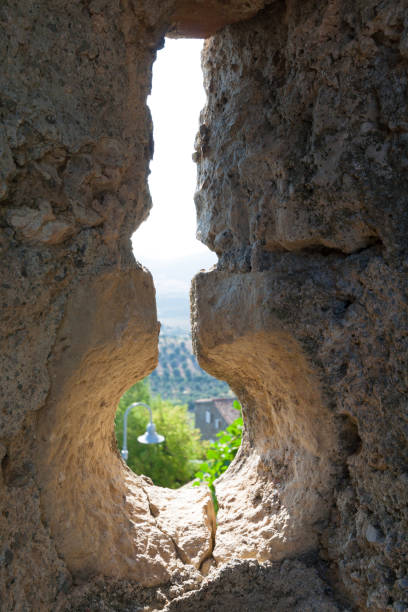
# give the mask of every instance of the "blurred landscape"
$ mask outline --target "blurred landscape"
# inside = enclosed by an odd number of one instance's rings
[[[164,259],[143,258],[143,265],[152,273],[156,290],[158,317],[161,323],[161,329],[159,341],[159,363],[157,369],[148,377],[152,394],[160,394],[163,399],[186,403],[192,408],[196,399],[233,395],[226,382],[215,379],[200,368],[192,351],[190,319],[190,291],[191,279],[201,270],[207,270],[217,263],[217,255],[207,250],[184,257]]]
[[[188,404],[190,411],[196,399],[226,396],[233,396],[227,383],[214,378],[200,368],[193,353],[190,334],[186,332],[184,334],[170,328],[166,328],[160,335],[159,346],[159,363],[157,368],[149,377],[150,387],[153,394],[160,394],[163,399],[167,399]]]
[[[189,296],[192,277],[202,270],[210,270],[217,262],[217,255],[206,249],[197,253],[193,253],[186,256],[174,258],[152,258],[144,257],[141,263],[152,273],[156,290],[158,317],[162,325],[162,335],[190,334],[190,305]],[[137,259],[137,248],[134,253]]]

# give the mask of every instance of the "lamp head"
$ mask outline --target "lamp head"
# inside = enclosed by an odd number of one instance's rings
[[[147,426],[146,433],[138,437],[138,442],[145,444],[155,444],[163,442],[165,438],[161,435],[157,434],[155,426],[153,422],[150,422]]]

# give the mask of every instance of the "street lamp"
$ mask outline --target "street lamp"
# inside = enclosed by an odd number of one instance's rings
[[[123,431],[123,447],[121,451],[121,455],[123,459],[127,462],[128,458],[127,439],[127,422],[128,414],[132,408],[139,406],[143,406],[149,410],[150,416],[150,422],[148,423],[146,433],[138,437],[138,442],[145,444],[155,444],[163,442],[165,438],[161,435],[157,434],[155,426],[153,422],[152,413],[151,407],[142,402],[136,402],[128,406],[124,414]]]

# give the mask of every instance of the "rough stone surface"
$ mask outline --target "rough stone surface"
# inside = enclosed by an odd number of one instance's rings
[[[407,468],[406,464],[407,328],[408,6],[406,0],[181,1],[85,0],[73,3],[4,0],[0,5],[0,226],[2,333],[0,440],[0,597],[3,610],[208,610],[404,610],[407,606]],[[116,451],[112,420],[121,392],[156,367],[158,327],[152,278],[131,256],[130,235],[146,217],[151,204],[146,181],[153,145],[146,98],[150,90],[151,66],[166,30],[175,36],[211,34],[231,22],[206,43],[203,61],[208,99],[196,141],[198,233],[219,256],[218,270],[196,277],[192,293],[195,348],[205,369],[229,382],[244,406],[245,433],[242,447],[230,469],[216,485],[220,504],[216,532],[209,493],[201,489],[161,490],[127,470]]]
[[[266,5],[274,2],[275,0],[238,0],[207,0],[204,2],[200,0],[193,2],[190,0],[181,0],[175,4],[174,11],[170,15],[171,26],[166,34],[172,37],[206,38],[214,34],[224,26],[236,22],[246,20],[252,17]]]
[[[196,156],[199,161],[199,188],[196,196],[200,237],[221,256],[249,246],[268,251],[313,248],[335,249],[348,254],[380,240],[394,254],[405,246],[407,216],[404,192],[405,185],[407,117],[406,80],[406,60],[399,50],[400,38],[405,29],[406,2],[332,2],[277,2],[249,24],[228,28],[207,43],[204,59],[206,86],[210,101],[202,116]]]
[[[268,612],[272,610],[278,612],[334,612],[351,610],[344,603],[335,599],[329,585],[320,577],[316,569],[298,560],[285,560],[282,564],[278,564],[235,561],[223,566],[220,571],[204,580],[199,589],[193,589],[184,595],[169,602],[164,609],[167,612],[220,612],[230,609],[242,612]]]
[[[199,363],[209,372],[228,381],[244,405],[246,432],[240,454],[217,486],[220,508],[214,557],[220,561],[231,558],[235,548],[241,557],[274,559],[315,548],[330,564],[332,581],[359,609],[394,610],[408,600],[399,580],[406,575],[407,543],[406,411],[407,311],[407,147],[408,129],[406,37],[408,6],[406,2],[289,1],[276,3],[247,23],[230,26],[206,43],[203,60],[208,98],[196,143],[198,234],[219,256],[218,271],[198,275],[193,284],[193,327]],[[251,483],[245,491],[241,482]]]
[[[18,3],[6,1],[0,4],[0,120],[0,224],[2,332],[0,447],[0,576],[1,608],[5,610],[48,610],[63,604],[72,583],[96,574],[137,581],[143,586],[166,582],[183,565],[172,539],[150,513],[147,491],[151,486],[129,473],[118,456],[113,434],[113,418],[119,396],[132,384],[149,373],[156,366],[158,330],[153,283],[150,274],[132,259],[130,235],[147,215],[151,205],[146,178],[153,147],[150,116],[145,102],[150,89],[152,63],[176,4],[172,2],[141,3],[97,0],[72,3],[23,1]],[[197,504],[194,537],[179,536],[197,565],[213,534],[204,509],[209,504],[196,489],[190,496],[190,504]]]
[[[266,612],[272,610],[283,612],[351,612],[351,608],[340,598],[336,598],[327,580],[327,569],[324,563],[306,557],[299,560],[286,560],[281,563],[274,563],[236,560],[225,565],[204,579],[199,575],[185,569],[174,573],[170,581],[159,588],[142,588],[133,582],[98,578],[71,590],[65,610],[84,612],[91,610],[132,612],[139,610],[154,612],[159,610],[172,611],[222,612],[228,608],[242,612]]]
[[[152,515],[156,518],[156,524],[162,531],[170,536],[178,555],[183,563],[193,566],[197,569],[201,569],[203,563],[212,555],[216,526],[216,520],[211,495],[207,486],[202,486],[198,488],[187,485],[178,490],[164,489],[157,487],[150,487],[147,491]],[[188,523],[188,529],[186,529],[186,519]]]

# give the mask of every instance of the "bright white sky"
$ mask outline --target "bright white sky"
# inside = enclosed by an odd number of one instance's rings
[[[195,239],[196,225],[196,218],[193,198],[196,179],[196,168],[192,160],[195,136],[198,129],[199,113],[205,103],[200,62],[200,54],[203,44],[203,40],[176,40],[166,39],[165,48],[158,52],[158,56],[153,68],[153,78],[152,95],[147,98],[153,120],[155,149],[154,158],[150,165],[151,172],[149,183],[153,203],[153,207],[148,218],[131,238],[136,259],[151,270],[157,283],[157,272],[160,268],[160,261],[167,261],[167,273],[169,260],[183,258],[202,253],[207,268],[209,250]],[[215,254],[212,261],[216,261]]]

